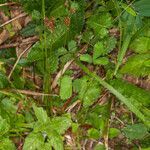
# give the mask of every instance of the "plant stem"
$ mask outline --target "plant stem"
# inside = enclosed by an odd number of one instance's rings
[[[43,48],[44,58],[44,65],[43,63],[44,69],[44,75],[43,88],[44,94],[50,94],[51,92],[50,87],[50,83],[51,79],[50,74],[48,70],[48,52],[46,44],[46,35],[45,28],[43,32],[44,44]],[[44,104],[46,105],[46,109],[48,114],[52,114],[51,111],[51,104],[50,97],[49,97],[45,95],[43,97]],[[42,0],[42,10],[43,22],[43,26],[44,28],[45,13],[45,0]]]
[[[103,132],[104,143],[105,145],[105,149],[108,150],[108,145],[109,133],[110,121],[109,121],[111,114],[111,108],[112,100],[109,100],[108,104],[107,105],[107,112],[105,116],[105,119],[103,120],[105,120]]]

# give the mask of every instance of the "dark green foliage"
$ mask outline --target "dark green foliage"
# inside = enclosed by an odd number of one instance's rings
[[[121,69],[121,71],[120,69],[121,73],[125,74],[125,73],[133,75],[138,77],[142,76],[146,76],[150,74],[150,64],[149,66],[150,62],[149,63],[150,59],[150,54],[148,53],[146,54],[139,54],[131,56],[126,63]]]
[[[150,93],[148,91],[144,91],[146,90],[140,88],[125,81],[118,79],[111,81],[111,84],[117,89],[124,95],[129,98],[131,99],[129,100],[133,100],[133,103],[137,101],[143,105],[146,106],[150,106],[150,100],[149,102],[150,97]]]
[[[148,131],[146,127],[142,124],[135,124],[133,125],[129,125],[123,129],[123,131],[126,136],[127,137],[132,140],[136,139],[140,139],[144,138],[144,135],[145,137],[148,133]]]
[[[136,2],[135,1],[134,6],[136,10],[139,14],[139,15],[144,16],[145,16],[149,17],[150,15],[150,10],[149,12],[150,8],[150,1],[148,0],[144,0],[140,1],[140,0]]]
[[[36,24],[33,23],[29,23],[26,27],[21,30],[20,34],[25,37],[27,37],[32,36],[37,34],[36,28]]]
[[[140,77],[149,80],[150,70],[150,34],[149,29],[150,21],[148,17],[150,16],[149,10],[150,2],[147,0],[139,0],[132,2],[113,0],[92,0],[14,0],[31,16],[32,21],[19,32],[15,35],[25,38],[37,35],[39,39],[30,49],[26,57],[18,58],[15,53],[15,48],[5,49],[0,50],[0,146],[0,150],[12,150],[19,149],[21,144],[23,144],[23,150],[45,150],[84,149],[83,142],[93,140],[94,142],[92,149],[96,150],[105,149],[112,149],[117,148],[112,144],[120,145],[123,141],[121,136],[127,137],[124,144],[129,148],[127,141],[130,140],[132,148],[134,146],[135,140],[143,149],[148,147],[147,140],[149,137],[148,133],[150,125],[150,113],[149,109],[150,105],[150,94],[149,92],[123,80],[124,75]],[[9,15],[9,10],[11,6],[0,6],[1,11]],[[130,48],[132,52],[129,57],[126,58],[126,52]],[[13,42],[15,38],[12,37],[6,41],[6,44]],[[10,1],[0,0],[2,4]],[[10,24],[5,28],[9,30]],[[73,62],[70,66],[70,60]],[[10,71],[12,74],[10,78]],[[118,143],[115,143],[116,139]]]

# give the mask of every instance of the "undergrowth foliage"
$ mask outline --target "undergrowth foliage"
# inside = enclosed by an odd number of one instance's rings
[[[19,142],[23,150],[45,150],[82,149],[84,140],[89,139],[97,142],[90,148],[96,150],[111,148],[108,141],[117,138],[121,135],[129,140],[133,148],[138,146],[144,148],[150,147],[148,142],[149,138],[150,120],[150,96],[150,92],[124,80],[124,76],[128,75],[134,78],[140,78],[150,80],[150,0],[134,0],[130,2],[115,0],[14,0],[16,6],[22,7],[25,12],[31,17],[31,21],[16,35],[25,38],[36,36],[40,39],[31,46],[26,56],[18,59],[13,48],[0,50],[0,150],[16,150]],[[10,16],[9,10],[11,6],[0,6],[5,13]],[[11,31],[9,26],[4,26],[0,31],[7,29]],[[0,0],[0,5],[11,1]],[[34,79],[27,77],[34,73]],[[102,144],[99,144],[100,139],[104,139]],[[66,67],[70,62],[72,63],[70,67]],[[123,147],[118,142],[117,146]],[[8,73],[12,71],[11,77]],[[54,81],[56,86],[52,87]],[[36,78],[39,81],[37,86]],[[66,138],[69,137],[70,141]],[[134,143],[140,143],[140,145]]]

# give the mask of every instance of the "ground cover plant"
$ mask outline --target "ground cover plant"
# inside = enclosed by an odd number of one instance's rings
[[[150,0],[11,0],[0,0],[0,150],[75,150],[134,150],[138,149],[146,150],[150,149],[150,137],[149,133],[150,125],[150,19]]]

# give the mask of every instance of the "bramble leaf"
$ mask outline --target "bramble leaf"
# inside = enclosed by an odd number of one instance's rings
[[[92,57],[88,54],[84,54],[80,56],[80,60],[85,62],[92,63]]]
[[[15,144],[8,138],[1,138],[0,141],[0,150],[7,150],[5,149],[10,150],[16,150]]]
[[[134,52],[139,53],[145,53],[149,51],[150,51],[150,38],[148,37],[139,37],[135,39],[130,45],[130,47]]]
[[[139,54],[131,56],[123,67],[121,68],[120,72],[123,74],[128,74],[133,75],[138,77],[142,76],[143,77],[150,74],[150,67],[149,67],[146,65],[145,64],[149,59],[150,61],[150,54],[148,53],[146,54]]]
[[[31,133],[26,137],[25,142],[23,148],[23,150],[38,150],[42,149],[42,148],[44,144],[44,138],[42,134],[40,133]]]
[[[60,90],[60,95],[61,99],[66,99],[71,97],[72,93],[72,81],[71,77],[67,76],[65,76],[61,79]]]
[[[132,124],[134,125],[129,125],[123,129],[123,131],[126,137],[127,137],[132,140],[135,139],[142,139],[147,133],[148,135],[148,132],[146,126],[143,124]]]
[[[39,122],[44,123],[46,123],[49,119],[47,115],[46,111],[42,110],[44,109],[39,107],[33,106],[33,108],[35,112],[35,114]]]

